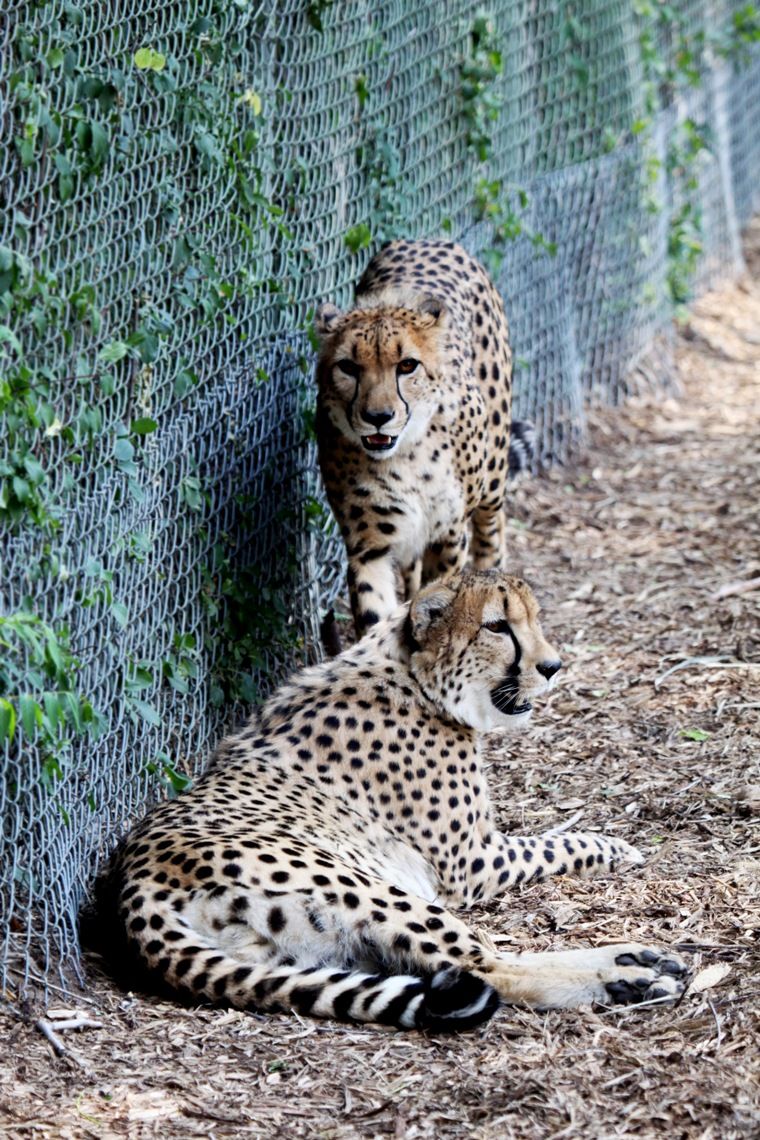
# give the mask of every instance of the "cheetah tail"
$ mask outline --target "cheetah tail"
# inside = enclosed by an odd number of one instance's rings
[[[496,991],[482,979],[451,966],[423,976],[371,974],[332,967],[297,968],[266,965],[248,966],[235,962],[230,974],[216,975],[216,981],[210,984],[211,972],[199,967],[209,980],[201,976],[204,994],[239,1008],[258,1010],[294,1010],[301,1014],[350,1021],[378,1023],[408,1029],[414,1028],[440,1032],[468,1030],[489,1019],[501,1003]],[[189,984],[195,991],[198,975]]]
[[[522,421],[518,420],[512,422],[508,452],[508,474],[510,479],[514,479],[523,472],[530,470],[536,457],[536,441],[534,425],[529,421]]]

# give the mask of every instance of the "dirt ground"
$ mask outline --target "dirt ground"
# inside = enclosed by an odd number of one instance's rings
[[[563,823],[620,834],[650,854],[646,867],[601,880],[545,882],[511,894],[474,915],[501,948],[573,947],[621,939],[678,947],[693,966],[693,984],[678,1006],[540,1013],[504,1009],[483,1029],[458,1037],[433,1037],[274,1016],[184,1008],[117,992],[93,970],[89,989],[18,1018],[0,1013],[0,1134],[12,1137],[302,1137],[338,1140],[380,1137],[473,1140],[651,1137],[727,1140],[760,1134],[760,777],[759,530],[760,348],[760,224],[755,224],[746,243],[751,276],[739,285],[701,298],[678,338],[679,397],[641,394],[621,410],[593,413],[587,455],[578,463],[527,483],[516,492],[509,531],[515,565],[538,587],[547,632],[563,649],[563,681],[518,744],[493,743],[491,777],[504,828],[535,832]],[[57,1054],[36,1020],[42,1016],[66,1051]],[[91,1023],[66,1030],[66,1020]]]

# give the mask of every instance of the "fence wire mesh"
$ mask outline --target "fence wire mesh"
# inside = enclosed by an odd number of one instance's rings
[[[0,616],[1,861],[0,866],[0,972],[5,993],[19,993],[77,970],[76,912],[98,856],[146,804],[197,770],[229,720],[298,662],[318,652],[317,623],[342,583],[342,552],[321,495],[311,434],[313,396],[309,312],[322,297],[345,303],[370,253],[384,237],[452,235],[488,262],[506,298],[517,362],[517,415],[536,421],[543,460],[563,460],[581,439],[586,401],[623,397],[637,372],[666,371],[668,318],[691,286],[740,268],[739,228],[758,204],[760,81],[755,10],[730,0],[541,0],[415,0],[274,0],[144,0],[10,0],[1,16],[0,262],[2,609]]]

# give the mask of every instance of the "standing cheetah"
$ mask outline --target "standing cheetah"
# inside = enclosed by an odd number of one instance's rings
[[[155,808],[119,848],[98,888],[100,933],[112,956],[121,941],[130,987],[146,977],[179,996],[261,1011],[290,1009],[319,1016],[438,1030],[466,1029],[490,1017],[502,1000],[537,1007],[570,1007],[586,1002],[619,1003],[674,997],[683,990],[684,967],[676,959],[635,944],[551,953],[495,953],[454,911],[552,873],[589,875],[642,857],[623,840],[582,833],[528,837],[503,835],[496,827],[482,764],[481,735],[492,728],[524,725],[535,696],[546,690],[561,664],[541,632],[535,598],[523,582],[494,571],[470,571],[428,586],[337,659],[302,671],[276,693],[259,716],[222,743],[208,771],[190,791]]]
[[[472,531],[472,561],[475,568],[506,568],[504,503],[511,456],[513,469],[525,466],[531,453],[529,425],[512,425],[513,444],[510,450],[511,358],[508,329],[502,300],[480,264],[452,242],[391,241],[370,262],[357,288],[356,307],[345,314],[325,303],[317,311],[316,328],[322,342],[318,366],[317,432],[319,459],[328,497],[347,545],[351,604],[359,637],[397,604],[395,572],[401,570],[408,599],[426,582],[462,569],[468,556],[468,524]]]

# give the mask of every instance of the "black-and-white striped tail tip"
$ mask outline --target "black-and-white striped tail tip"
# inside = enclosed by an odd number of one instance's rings
[[[534,425],[529,421],[518,421],[512,421],[508,455],[508,473],[510,478],[515,478],[523,472],[528,471],[532,468],[536,455],[536,441]]]
[[[491,1018],[501,1004],[498,994],[489,984],[475,975],[454,967],[448,967],[438,971],[425,980],[425,988],[415,1011],[414,1027],[435,1032],[458,1032],[476,1027]]]

